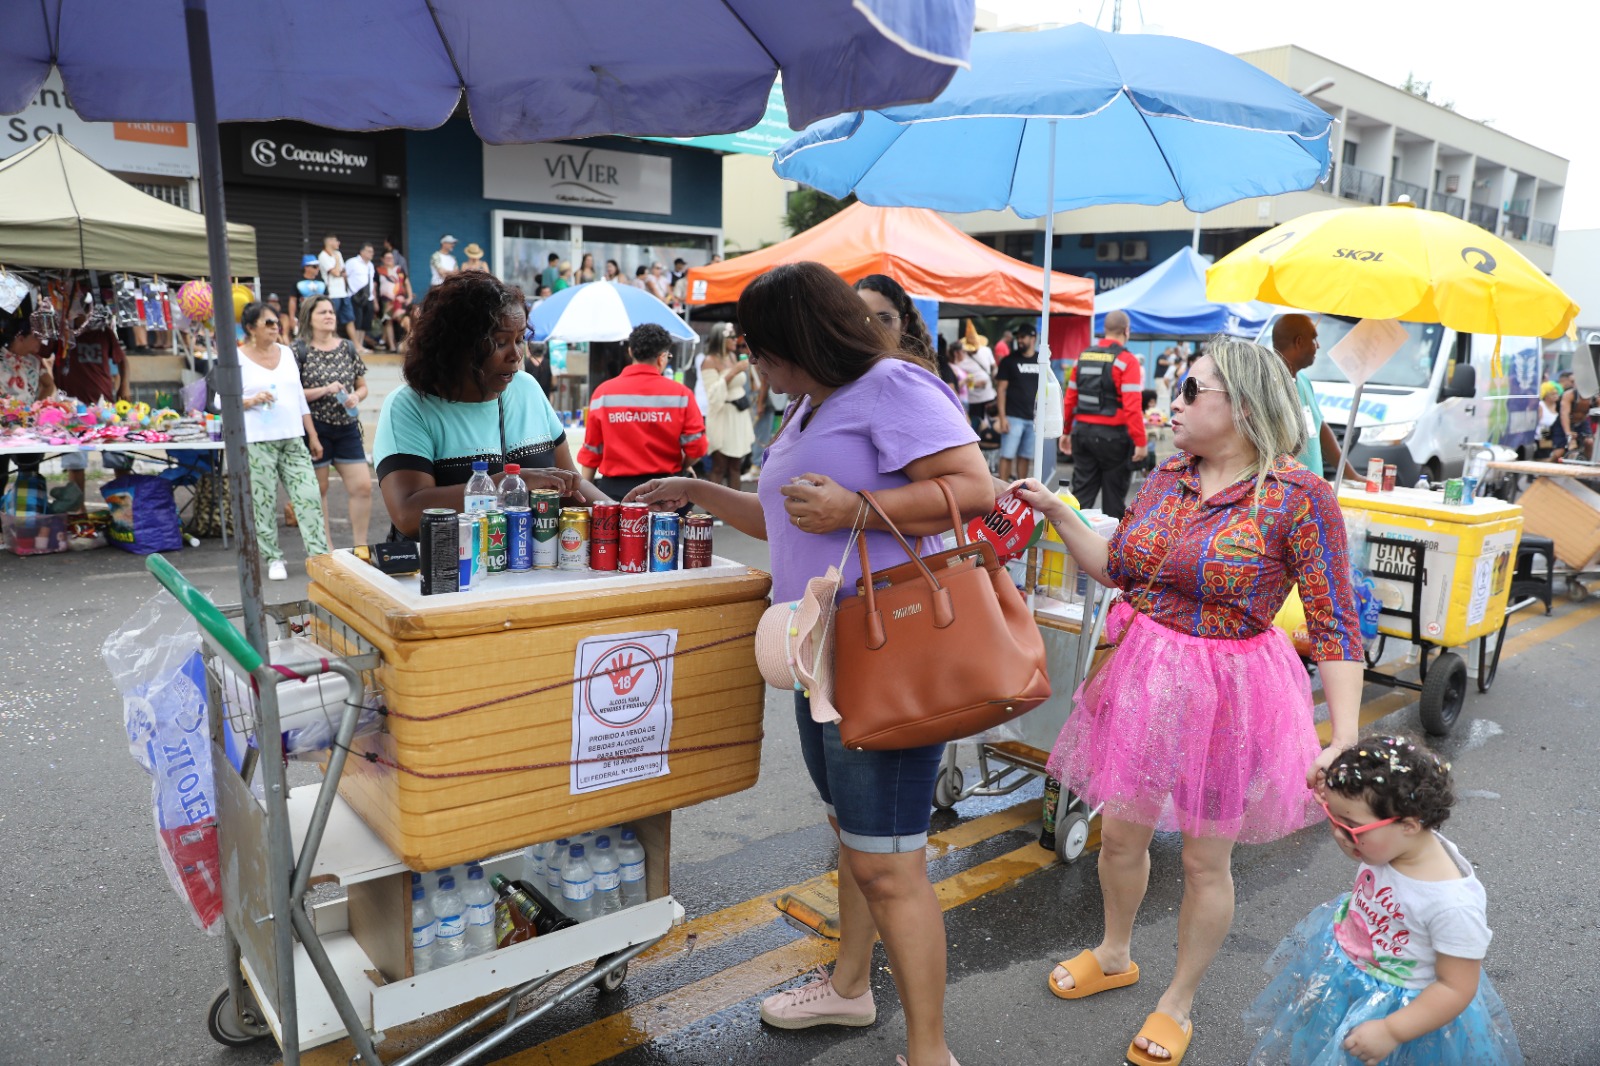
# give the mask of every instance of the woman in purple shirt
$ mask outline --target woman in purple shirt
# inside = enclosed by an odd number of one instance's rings
[[[646,483],[628,497],[669,510],[691,504],[714,514],[736,529],[770,543],[775,603],[798,599],[809,580],[845,560],[842,587],[848,595],[860,573],[856,553],[844,553],[859,506],[858,490],[871,490],[901,532],[922,538],[921,552],[937,551],[950,519],[942,494],[931,479],[944,477],[966,518],[989,512],[995,491],[975,435],[944,383],[926,370],[897,358],[893,339],[843,280],[819,263],[804,262],[779,266],[755,280],[740,297],[737,315],[754,363],[773,389],[792,397],[786,421],[766,452],[756,495],[694,479],[672,478]],[[881,935],[904,1008],[908,1033],[907,1066],[944,1066],[955,1063],[944,1041],[943,1007],[946,967],[942,912],[927,876],[924,854],[935,778],[944,745],[897,751],[851,751],[842,745],[836,723],[814,721],[808,700],[797,691],[795,701],[803,757],[839,838],[840,945],[835,970],[763,1001],[762,1019],[775,1027],[794,1029],[826,1024],[865,1026],[877,1017],[868,980],[874,939]],[[872,557],[890,565],[904,553],[874,515],[865,534]]]

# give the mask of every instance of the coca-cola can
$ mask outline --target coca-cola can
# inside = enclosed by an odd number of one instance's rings
[[[624,504],[619,507],[618,571],[628,573],[643,573],[647,571],[649,552],[650,526],[650,508],[644,504]]]
[[[591,539],[591,568],[598,571],[615,571],[618,567],[618,552],[620,529],[620,504],[595,504],[592,508]]]
[[[702,513],[692,513],[683,519],[682,567],[686,569],[711,567],[712,563],[713,532],[714,522],[711,515]]]

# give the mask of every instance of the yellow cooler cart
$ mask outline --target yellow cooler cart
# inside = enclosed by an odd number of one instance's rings
[[[1442,493],[1414,488],[1377,493],[1346,487],[1339,495],[1350,533],[1353,562],[1372,577],[1381,608],[1377,651],[1367,660],[1367,681],[1419,691],[1421,724],[1432,735],[1446,735],[1460,716],[1469,675],[1464,658],[1451,650],[1478,641],[1477,689],[1486,693],[1493,682],[1508,616],[1507,605],[1523,523],[1521,507],[1490,498],[1478,498],[1464,506],[1445,506]],[[1404,638],[1420,650],[1419,681],[1413,682],[1376,670],[1386,637]]]

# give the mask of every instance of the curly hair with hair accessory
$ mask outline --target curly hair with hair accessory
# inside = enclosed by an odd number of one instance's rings
[[[1369,738],[1342,752],[1326,770],[1325,784],[1328,789],[1345,797],[1364,800],[1379,819],[1416,819],[1424,829],[1436,829],[1447,821],[1455,800],[1449,763],[1442,760],[1417,738],[1403,735],[1383,735]]]
[[[900,354],[908,360],[937,373],[934,343],[920,314],[904,288],[892,277],[882,274],[872,274],[858,280],[853,287],[858,291],[866,290],[874,292],[891,302],[900,318],[900,326],[896,338]]]
[[[526,313],[523,292],[485,271],[456,272],[428,290],[424,303],[415,311],[402,371],[407,384],[417,392],[448,400],[459,400],[470,394],[464,387],[470,379],[477,384],[480,394],[486,392],[484,366],[495,349],[493,334],[513,318],[525,320]]]

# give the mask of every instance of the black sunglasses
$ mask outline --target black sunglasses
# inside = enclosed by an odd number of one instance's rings
[[[259,323],[265,328],[277,328],[281,325],[278,319],[274,318],[275,319],[264,319]]]
[[[1208,387],[1200,385],[1196,378],[1191,375],[1184,380],[1180,388],[1180,396],[1186,405],[1194,404],[1202,392],[1215,392],[1227,395],[1226,390],[1218,388]]]

